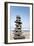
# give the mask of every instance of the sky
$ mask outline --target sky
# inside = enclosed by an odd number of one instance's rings
[[[21,18],[22,26],[22,30],[29,30],[30,28],[30,8],[29,7],[25,7],[21,6],[22,7],[18,6],[10,6],[10,24],[11,30],[15,30],[15,25],[16,27],[15,23],[16,25],[15,20],[16,22],[16,17],[18,14]]]

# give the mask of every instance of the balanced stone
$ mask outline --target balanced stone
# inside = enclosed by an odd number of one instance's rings
[[[16,26],[14,34],[14,39],[25,39],[25,36],[22,36],[22,30],[21,29],[22,25],[21,27],[22,22],[21,21],[21,17],[19,16],[17,16],[16,19],[15,23],[17,24],[15,24]]]

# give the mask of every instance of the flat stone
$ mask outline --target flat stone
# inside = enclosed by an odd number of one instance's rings
[[[25,36],[20,36],[18,37],[14,37],[14,39],[25,39]]]

